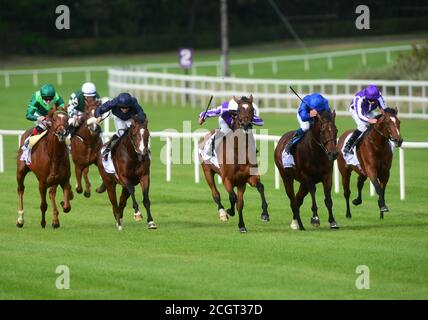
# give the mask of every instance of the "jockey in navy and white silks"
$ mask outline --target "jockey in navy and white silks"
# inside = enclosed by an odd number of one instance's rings
[[[233,122],[233,116],[236,115],[238,108],[237,102],[233,99],[229,101],[225,101],[219,106],[206,112],[204,111],[199,114],[199,123],[201,124],[208,118],[218,116],[219,118],[219,124],[220,130],[214,134],[212,138],[208,142],[205,149],[208,150],[214,151],[215,147],[211,144],[218,138],[225,136],[230,132]],[[253,102],[254,114],[252,122],[253,125],[261,126],[265,123],[258,115],[258,109],[257,105]],[[210,156],[214,156],[212,152]]]
[[[290,153],[291,148],[295,145],[302,139],[304,135],[310,128],[313,122],[312,118],[316,117],[318,113],[321,113],[327,110],[330,111],[328,100],[318,93],[314,93],[312,94],[306,95],[301,103],[297,112],[297,120],[300,126],[295,132],[294,136],[288,142],[285,147],[285,152]]]
[[[352,149],[355,143],[358,139],[367,129],[367,123],[374,124],[378,121],[376,120],[374,110],[378,108],[386,109],[387,107],[378,88],[374,85],[370,85],[356,94],[348,110],[351,112],[352,117],[357,125],[357,129],[354,131],[346,144],[344,149],[344,153],[354,154],[353,153]]]
[[[142,108],[138,103],[137,100],[128,93],[120,93],[117,97],[104,103],[95,110],[95,117],[98,123],[101,119],[101,115],[111,110],[111,111],[114,116],[114,120],[116,132],[112,137],[109,143],[106,147],[103,153],[103,155],[105,158],[118,140],[131,125],[131,117],[135,115],[138,122],[144,122],[146,118],[146,114],[144,112]]]

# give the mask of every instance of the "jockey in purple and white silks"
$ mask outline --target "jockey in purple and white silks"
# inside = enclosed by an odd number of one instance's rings
[[[236,115],[238,109],[238,105],[234,99],[229,100],[231,101],[225,101],[219,106],[213,109],[208,110],[205,114],[205,111],[201,112],[199,116],[199,123],[201,124],[208,118],[218,116],[219,118],[219,124],[220,130],[215,133],[212,138],[208,141],[206,146],[204,149],[212,152],[207,152],[210,156],[214,156],[214,152],[216,145],[213,145],[213,141],[222,141],[217,139],[227,135],[231,130],[233,122],[233,116]],[[258,109],[257,104],[253,103],[254,112],[254,116],[252,122],[253,125],[261,126],[265,123],[258,115]]]
[[[378,108],[386,109],[387,107],[378,88],[374,85],[370,85],[356,94],[348,110],[351,112],[352,117],[357,125],[357,129],[354,131],[346,144],[344,148],[344,153],[349,154],[353,154],[352,148],[357,141],[360,136],[367,130],[367,123],[371,124],[375,124],[377,122],[376,115],[373,111]]]

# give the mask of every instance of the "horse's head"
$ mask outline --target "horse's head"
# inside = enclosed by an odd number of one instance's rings
[[[96,109],[101,103],[100,101],[95,99],[95,97],[89,96],[85,96],[85,120],[89,119],[94,118],[95,111]],[[101,128],[100,127],[96,122],[96,121],[89,122],[85,121],[86,126],[89,130],[92,136],[97,135],[101,132]]]
[[[377,117],[378,120],[374,127],[382,136],[393,141],[396,147],[401,147],[403,140],[400,133],[400,121],[397,116],[398,112],[397,109],[388,108],[384,110],[381,110],[381,114]]]
[[[64,142],[68,133],[68,115],[66,109],[62,109],[55,107],[49,111],[48,116],[50,120],[48,124],[48,128],[50,132],[51,132],[57,136],[60,142]]]
[[[150,135],[147,128],[148,124],[148,119],[146,118],[144,122],[138,121],[135,117],[131,117],[131,125],[128,132],[130,139],[135,151],[139,157],[146,157],[150,152],[150,144],[149,139]]]
[[[331,112],[325,111],[322,113],[317,115],[317,121],[319,126],[320,138],[319,145],[325,152],[327,156],[330,161],[334,161],[337,157],[338,153],[337,148],[337,135],[338,131],[335,125],[335,119],[336,115],[335,111]]]
[[[241,97],[241,99],[238,99],[234,97],[235,102],[238,104],[238,108],[236,117],[236,121],[240,128],[247,132],[248,130],[252,128],[252,123],[254,115],[253,98],[251,94],[249,98],[245,97]]]

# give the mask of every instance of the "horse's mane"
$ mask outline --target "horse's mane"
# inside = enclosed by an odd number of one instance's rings
[[[321,117],[323,120],[332,121],[332,114],[330,110],[323,110],[323,111],[319,113]]]
[[[250,103],[250,99],[248,97],[244,96],[243,95],[240,99],[240,101],[247,103]]]
[[[393,116],[396,116],[397,114],[397,110],[392,108],[386,107],[388,108],[384,109],[384,112],[389,114]],[[377,119],[381,118],[383,114],[379,114],[374,117]]]

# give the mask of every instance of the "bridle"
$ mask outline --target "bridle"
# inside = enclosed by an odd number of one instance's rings
[[[57,131],[51,129],[53,118],[51,119],[42,121],[45,126],[47,131],[55,136],[59,139],[61,140],[62,139],[66,136],[68,135],[68,127],[65,127],[65,132],[64,134],[60,134],[56,132]],[[59,114],[57,113],[64,114],[67,118],[68,116],[68,115],[66,111],[60,110],[58,110],[54,112],[54,115]]]
[[[329,142],[333,141],[335,142],[337,141],[336,138],[333,137],[325,141],[320,141],[313,136],[315,135],[312,135],[312,138],[315,143],[324,151],[327,156],[329,152],[325,147]],[[320,116],[319,118],[318,118],[321,124],[321,127],[324,123],[326,124],[330,122],[331,121],[323,121]],[[322,130],[320,128],[320,134]],[[321,134],[320,135],[321,137]]]

